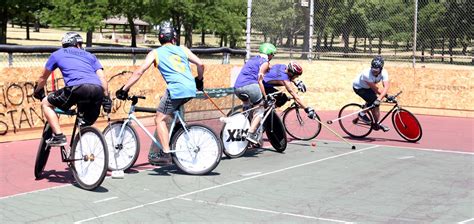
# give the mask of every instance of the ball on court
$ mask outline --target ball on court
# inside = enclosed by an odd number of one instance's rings
[[[316,142],[312,142],[311,145],[312,147],[316,147]]]
[[[352,149],[353,150],[357,149],[356,148],[353,144]]]

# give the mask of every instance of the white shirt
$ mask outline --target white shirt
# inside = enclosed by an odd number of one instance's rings
[[[370,68],[364,70],[359,74],[357,76],[354,80],[353,83],[353,88],[358,89],[365,88],[363,89],[368,89],[370,88],[367,82],[370,82],[375,84],[381,81],[388,81],[389,79],[387,70],[383,69],[382,70],[381,74],[376,77],[372,73]]]

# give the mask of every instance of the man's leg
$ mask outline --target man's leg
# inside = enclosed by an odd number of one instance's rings
[[[61,134],[62,132],[59,123],[59,119],[55,111],[54,110],[55,107],[48,102],[47,97],[45,97],[42,101],[42,106],[44,114],[54,134]]]
[[[155,118],[156,131],[158,136],[158,139],[161,144],[163,148],[163,152],[165,153],[169,153],[170,151],[168,135],[169,137],[169,131],[166,122],[168,115],[162,113],[157,111]],[[155,146],[154,149],[157,149]]]

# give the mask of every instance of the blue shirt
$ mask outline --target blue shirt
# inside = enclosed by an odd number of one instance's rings
[[[96,72],[98,70],[103,68],[96,56],[84,50],[78,48],[72,47],[62,48],[52,53],[47,62],[46,63],[45,68],[49,70],[49,71],[53,71],[57,68],[59,68],[63,76],[64,80],[66,86],[74,86],[82,84],[95,84],[101,86],[103,86]]]
[[[268,62],[268,59],[260,56],[260,55],[255,56],[249,59],[241,70],[235,82],[234,87],[234,88],[238,88],[244,86],[252,84],[257,84],[258,82],[258,75],[260,68],[260,67],[263,63]]]
[[[264,79],[264,86],[267,87],[273,87],[273,85],[268,83],[270,81],[275,81],[273,80],[279,81],[283,81],[287,80],[288,81],[290,80],[288,75],[286,72],[286,70],[287,66],[283,64],[276,64],[271,67],[269,71],[265,74]]]
[[[172,45],[167,45],[159,47],[155,50],[156,56],[156,64],[165,81],[167,84],[167,91],[169,91],[171,99],[176,99],[187,98],[196,96],[196,85],[191,70],[187,54],[183,48],[178,46]]]

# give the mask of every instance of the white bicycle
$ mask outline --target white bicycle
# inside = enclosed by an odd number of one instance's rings
[[[173,162],[179,169],[188,174],[199,175],[207,174],[216,168],[220,161],[222,153],[222,146],[218,137],[209,127],[199,124],[193,124],[187,125],[177,109],[174,113],[172,124],[170,130],[170,144]],[[132,167],[136,161],[138,157],[140,149],[140,144],[137,132],[131,125],[132,120],[141,128],[157,147],[160,147],[160,143],[144,126],[133,113],[138,112],[156,113],[156,109],[140,107],[137,107],[138,99],[145,99],[145,96],[131,96],[126,99],[132,101],[127,119],[120,121],[116,121],[108,125],[103,132],[109,149],[109,162],[108,166],[109,170],[126,170]]]

